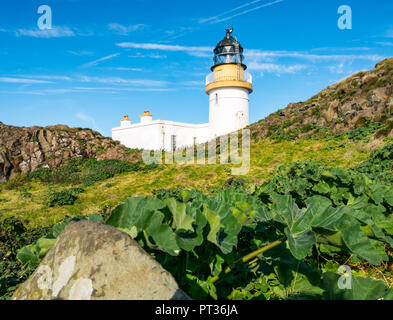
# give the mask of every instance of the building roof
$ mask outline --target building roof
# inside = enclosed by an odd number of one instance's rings
[[[149,110],[145,111],[144,112],[141,116],[142,117],[147,116],[151,116],[152,118],[153,115],[149,113],[151,112],[147,111]]]
[[[233,28],[229,29],[226,29],[226,35],[223,40],[222,40],[217,44],[215,49],[214,50],[215,54],[218,50],[219,51],[220,48],[230,46],[233,51],[231,52],[235,52],[235,48],[238,46],[241,52],[243,51],[243,47],[241,45],[236,39],[232,37]]]
[[[127,116],[129,115],[125,115],[121,120],[122,121],[131,121],[131,119]]]

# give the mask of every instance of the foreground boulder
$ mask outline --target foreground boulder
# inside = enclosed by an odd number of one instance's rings
[[[189,299],[179,288],[173,276],[139,246],[137,242],[124,233],[113,227],[96,222],[86,221],[71,222],[59,236],[51,249],[33,274],[15,293],[13,299],[18,300],[48,300],[52,299],[73,300],[152,300]]]

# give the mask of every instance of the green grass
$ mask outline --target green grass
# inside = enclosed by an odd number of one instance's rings
[[[4,218],[9,217],[19,217],[24,220],[28,220],[27,227],[32,228],[52,225],[68,216],[87,215],[94,213],[107,213],[122,202],[126,197],[141,195],[151,195],[154,190],[172,188],[199,189],[207,193],[222,187],[227,180],[232,177],[231,170],[231,165],[160,165],[155,170],[125,172],[117,174],[110,178],[95,181],[91,184],[84,184],[84,180],[75,180],[81,182],[72,185],[72,187],[83,187],[85,192],[77,194],[77,198],[72,205],[47,206],[54,194],[70,189],[70,185],[42,182],[20,178],[1,186],[0,212]],[[249,173],[241,177],[247,180],[252,187],[272,178],[275,169],[282,165],[301,160],[315,160],[332,166],[343,167],[355,167],[366,159],[372,149],[383,145],[379,144],[374,146],[363,141],[353,141],[343,137],[338,137],[333,139],[300,139],[293,141],[266,139],[261,140],[251,146],[251,164]]]

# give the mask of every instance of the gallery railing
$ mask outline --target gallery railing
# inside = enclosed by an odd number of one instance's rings
[[[249,72],[245,71],[237,72],[239,71],[233,70],[224,70],[217,72],[208,74],[206,78],[206,85],[208,85],[214,82],[223,81],[243,81],[252,84],[252,76]]]

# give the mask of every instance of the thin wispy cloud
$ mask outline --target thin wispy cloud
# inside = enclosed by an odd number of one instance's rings
[[[145,87],[74,87],[70,88],[47,89],[25,90],[0,90],[0,94],[4,94],[17,95],[21,94],[28,95],[35,95],[40,96],[60,94],[77,93],[90,93],[97,94],[95,93],[106,94],[117,94],[131,92],[162,92],[177,91],[177,88],[167,88]]]
[[[129,71],[140,72],[145,70],[141,68],[122,67],[113,67],[115,68],[111,68],[109,69],[120,71]]]
[[[226,17],[225,16],[229,14],[233,13],[246,7],[248,7],[254,4],[261,2],[263,0],[255,0],[232,9],[211,17],[203,19],[200,19],[199,23],[204,23],[209,22],[210,24],[214,24],[225,21],[229,20],[238,16],[244,15],[251,12],[267,7],[274,5],[281,2],[286,1],[284,0],[278,0],[260,5],[255,7],[244,10],[231,15]]]
[[[393,38],[393,29],[391,29],[387,31],[385,35],[385,37],[389,38]]]
[[[73,80],[71,77],[58,75],[42,75],[36,74],[34,75],[21,75],[21,77],[28,78],[42,79],[47,80],[56,80],[67,81],[71,81]]]
[[[255,49],[249,49],[244,51],[247,58],[283,58],[295,58],[308,60],[312,61],[331,60],[360,60],[379,61],[385,58],[384,56],[376,54],[370,54],[366,55],[362,54],[331,54],[323,54],[319,55],[306,52],[294,51],[267,51]]]
[[[393,46],[393,42],[389,42],[385,41],[386,42],[374,42],[377,44],[382,46],[389,47]]]
[[[89,123],[95,126],[96,126],[96,122],[95,119],[88,115],[83,112],[79,112],[74,116],[79,119]]]
[[[108,25],[109,29],[109,30],[113,31],[117,34],[121,35],[126,36],[130,33],[141,29],[146,27],[148,25],[143,24],[139,24],[126,26],[116,23],[112,23]]]
[[[82,75],[74,76],[73,77],[57,75],[25,75],[18,77],[12,75],[8,77],[0,77],[0,82],[6,83],[25,84],[51,84],[60,83],[55,81],[56,80],[75,83],[82,83],[109,84],[115,86],[122,86],[149,87],[153,88],[164,87],[171,83],[167,81],[156,80],[150,79],[132,79],[120,77],[102,77]],[[125,68],[119,67],[113,69],[122,70],[133,70],[142,71],[142,69],[132,68]],[[48,90],[42,92],[50,92],[57,89],[46,89]],[[71,90],[69,87],[63,90]],[[78,87],[78,91],[81,87]],[[54,81],[47,81],[52,80]]]
[[[199,27],[189,26],[179,26],[181,27],[177,27],[173,30],[165,30],[165,36],[163,37],[163,41],[172,41],[181,37],[185,36],[187,33],[192,32],[199,30]]]
[[[155,80],[145,79],[128,79],[117,77],[96,77],[82,76],[79,80],[80,82],[84,82],[103,83],[115,85],[128,85],[143,86],[160,87],[165,86],[169,83],[166,81]]]
[[[358,51],[369,51],[373,49],[370,47],[322,47],[320,48],[314,48],[310,49],[310,52],[339,52]]]
[[[79,112],[75,114],[75,116],[76,118],[85,122],[89,124],[93,129],[97,131],[101,131],[102,130],[98,127],[95,119],[84,112]]]
[[[183,85],[188,86],[195,86],[199,87],[201,86],[205,86],[205,82],[203,81],[198,80],[194,81],[196,80],[192,80],[190,81],[186,81],[182,83]]]
[[[75,90],[85,91],[96,92],[106,92],[106,93],[110,92],[114,93],[125,92],[131,92],[135,91],[140,92],[161,92],[172,91],[176,91],[176,89],[174,88],[166,88],[146,87],[76,87]]]
[[[302,59],[312,61],[335,60],[357,60],[380,61],[386,57],[379,54],[321,54],[298,51],[286,51],[282,50],[278,51],[268,51],[257,49],[245,49],[244,54],[247,59],[266,59],[287,58]],[[119,47],[147,50],[157,50],[171,52],[184,52],[192,56],[205,58],[212,56],[213,47],[201,46],[192,46],[172,45],[153,43],[145,43],[124,42],[115,44]],[[139,57],[144,58],[146,55],[137,54],[128,56],[134,58]],[[337,51],[345,51],[345,47],[343,50],[334,50]]]
[[[286,74],[293,74],[299,71],[306,69],[306,66],[301,64],[287,65],[269,63],[265,63],[251,62],[248,66],[250,70],[256,71],[260,71],[265,72],[279,74],[277,75]]]
[[[88,63],[85,64],[81,67],[89,67],[94,66],[103,61],[109,60],[116,57],[120,55],[120,53],[114,53],[116,54],[112,54],[98,59]]]
[[[71,37],[75,36],[75,33],[69,27],[65,26],[57,26],[59,27],[54,27],[51,29],[47,29],[41,30],[37,28],[35,29],[19,29],[15,32],[16,36],[25,36],[39,38],[50,38],[67,37]]]
[[[2,77],[0,77],[0,82],[5,83],[9,83],[28,84],[47,84],[52,83],[54,82],[43,80],[32,79],[22,78]]]
[[[343,62],[338,63],[340,64],[330,66],[328,67],[331,73],[342,74],[346,73],[344,71],[344,69],[345,63]]]
[[[149,54],[145,55],[138,53],[137,53],[133,55],[128,55],[129,58],[143,58],[160,59],[166,59],[167,57],[166,55],[154,54]]]
[[[73,55],[78,56],[90,56],[94,55],[94,52],[90,51],[82,50],[79,51],[69,50],[67,52]]]
[[[213,50],[213,47],[191,46],[170,45],[153,43],[143,43],[127,42],[123,42],[121,43],[117,43],[116,45],[123,48],[130,48],[141,49],[152,50],[173,51],[181,51],[189,53],[196,52],[208,52]]]
[[[202,24],[213,20],[216,20],[225,15],[236,11],[251,5],[257,3],[261,2],[263,0],[256,0],[252,1],[237,7],[230,10],[224,12],[220,14],[207,18],[203,18],[198,21]]]

